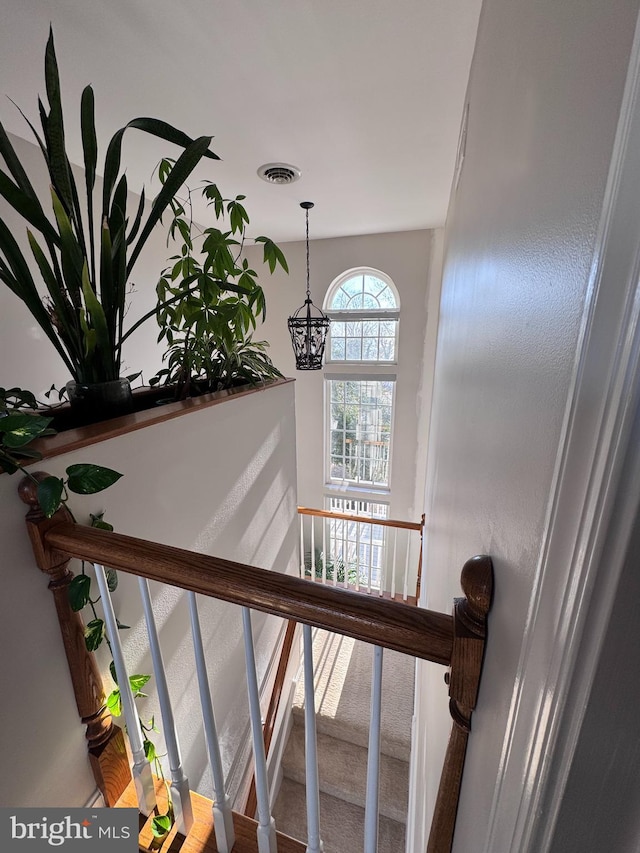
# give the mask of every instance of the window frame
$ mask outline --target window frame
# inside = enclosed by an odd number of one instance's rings
[[[372,502],[385,502],[385,500],[376,500],[376,496],[382,498],[390,494],[392,478],[393,448],[395,425],[396,395],[396,374],[389,372],[382,373],[378,372],[349,373],[327,372],[324,376],[324,488],[326,497],[334,496],[349,499],[357,499],[358,494],[369,495]],[[391,393],[391,417],[389,433],[387,468],[387,484],[377,484],[366,481],[354,481],[346,479],[333,478],[331,474],[332,459],[331,444],[332,432],[331,387],[329,383],[334,381],[349,382],[390,382],[392,386]]]
[[[363,266],[350,269],[340,274],[332,283],[328,289],[323,302],[323,309],[332,321],[343,322],[363,322],[367,320],[393,320],[395,325],[394,348],[394,358],[389,360],[371,359],[337,359],[332,357],[333,341],[331,326],[327,337],[325,353],[325,365],[370,365],[378,367],[394,367],[398,362],[399,331],[401,304],[398,290],[389,276],[385,273],[372,267]],[[330,307],[339,289],[348,281],[359,276],[365,277],[369,276],[377,278],[385,284],[393,295],[396,305],[394,309],[385,308],[375,309],[368,308],[342,309],[335,309]],[[363,343],[367,336],[361,335],[360,339]],[[348,339],[345,334],[345,357],[346,355],[346,343]]]

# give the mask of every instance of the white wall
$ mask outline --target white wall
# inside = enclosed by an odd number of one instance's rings
[[[436,275],[430,292],[430,268],[433,242],[439,232],[427,231],[406,232],[310,241],[311,294],[315,305],[321,307],[327,290],[336,277],[346,270],[360,266],[370,266],[388,274],[398,288],[401,306],[391,488],[392,498],[390,513],[392,517],[418,520],[422,511],[421,501],[416,505],[415,493],[422,495],[424,469],[416,464],[419,442],[426,444],[426,436],[418,433],[418,421],[427,417],[429,409],[431,364],[422,365],[428,314],[428,301],[440,284]],[[267,320],[255,333],[256,339],[266,338],[270,343],[270,354],[275,364],[286,376],[296,376],[296,397],[299,499],[304,506],[323,507],[324,462],[323,451],[323,371],[296,371],[286,320],[304,302],[306,282],[306,254],[304,241],[282,245],[289,267],[289,276],[280,271],[263,279],[267,300]],[[256,248],[248,252],[254,269],[262,256]]]
[[[444,270],[427,480],[426,603],[435,609],[447,609],[458,589],[459,569],[471,554],[488,553],[495,559],[496,587],[484,675],[468,753],[454,850],[458,853],[525,850],[514,842],[519,808],[527,794],[530,766],[545,757],[530,751],[534,727],[512,742],[514,719],[523,712],[522,681],[526,678],[540,708],[530,717],[544,725],[545,692],[543,675],[551,660],[553,636],[569,627],[559,619],[569,556],[545,564],[545,547],[580,347],[599,259],[600,219],[638,8],[636,0],[566,2],[511,0],[485,0],[468,90],[469,123],[462,177],[451,201],[446,231]],[[442,733],[449,727],[442,676],[425,666],[420,669],[420,702]],[[428,779],[431,804],[442,748],[434,739],[422,744],[416,777]],[[540,646],[541,672],[524,669],[534,619]],[[583,419],[589,447],[595,434],[594,407],[605,389],[596,385]],[[590,479],[589,457],[585,450],[576,488]],[[556,600],[538,599],[540,579],[552,585]],[[497,789],[507,766],[510,784]],[[417,835],[428,821],[417,818]],[[568,853],[585,847],[563,846]]]
[[[72,462],[87,461],[112,467],[125,474],[119,482],[101,495],[73,499],[72,508],[80,521],[103,509],[119,532],[280,571],[297,572],[296,546],[295,425],[292,383],[249,395],[38,464],[38,468],[60,475]],[[45,576],[35,567],[24,525],[25,508],[17,496],[18,477],[0,476],[1,574],[4,593],[0,600],[0,641],[4,649],[3,670],[4,697],[0,711],[0,752],[5,770],[0,781],[0,805],[83,805],[94,788],[86,754],[83,729],[77,715],[52,599]],[[170,688],[180,723],[183,758],[193,788],[211,795],[189,635],[186,597],[178,590],[153,584],[153,594]],[[236,748],[246,734],[247,716],[240,608],[202,599],[201,618],[225,767],[228,771]],[[115,598],[119,620],[132,628],[121,634],[131,672],[151,672],[136,582],[123,574]],[[254,626],[260,671],[264,673],[281,620],[255,614]],[[143,720],[158,712],[153,695],[140,706]]]

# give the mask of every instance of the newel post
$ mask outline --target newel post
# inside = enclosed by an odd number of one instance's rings
[[[23,478],[18,489],[21,500],[30,507],[26,517],[27,529],[38,567],[50,577],[49,588],[53,594],[79,715],[86,728],[89,758],[97,785],[103,795],[107,806],[113,806],[129,783],[131,776],[122,730],[114,724],[105,702],[105,694],[95,655],[86,649],[83,622],[79,613],[74,612],[70,606],[68,589],[74,574],[68,568],[69,558],[49,548],[44,539],[46,531],[60,522],[73,520],[68,510],[62,507],[48,520],[38,505],[37,484],[29,478]],[[38,472],[33,475],[36,480],[43,479],[48,475]]]
[[[477,700],[486,638],[487,617],[491,602],[493,587],[493,570],[491,558],[487,556],[476,556],[467,561],[462,569],[461,584],[465,597],[454,599],[454,639],[450,668],[444,678],[449,687],[450,711],[453,722],[438,792],[428,845],[426,853],[450,853],[452,845],[468,738],[471,726],[471,716]]]

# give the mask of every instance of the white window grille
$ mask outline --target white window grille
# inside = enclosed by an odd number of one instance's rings
[[[399,309],[399,300],[394,285],[384,273],[372,269],[362,268],[346,272],[335,281],[329,290],[325,299],[325,310],[332,320],[330,329],[327,362],[348,362],[393,363],[396,359]]]
[[[327,378],[328,392],[328,441],[329,482],[367,486],[377,488],[388,488],[394,390],[395,383],[392,377],[384,379],[349,379]]]

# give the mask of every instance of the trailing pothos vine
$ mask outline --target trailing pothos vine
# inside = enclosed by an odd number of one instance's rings
[[[51,426],[52,418],[37,413],[38,403],[32,392],[17,387],[9,389],[0,388],[0,468],[10,475],[19,471],[36,483],[38,502],[45,516],[50,518],[63,504],[73,517],[67,505],[69,492],[86,495],[98,493],[115,483],[123,475],[111,469],[88,463],[73,464],[67,468],[65,477],[50,476],[43,479],[37,478],[24,466],[42,458],[42,454],[30,446],[33,441],[56,432]],[[91,577],[87,574],[83,560],[81,573],[72,579],[69,589],[69,600],[72,609],[77,612],[89,607],[92,615],[85,628],[85,644],[88,652],[95,652],[105,641],[111,652],[111,643],[106,635],[104,622],[95,609],[100,597],[93,598],[91,592]],[[139,717],[144,739],[145,755],[166,787],[168,800],[168,813],[154,817],[151,830],[156,838],[163,838],[173,825],[173,809],[169,790],[156,747],[151,738],[151,734],[158,731],[153,717],[146,725]],[[113,660],[108,667],[115,686],[107,698],[107,706],[113,716],[122,716],[121,697]],[[145,674],[136,674],[128,677],[134,698],[146,697],[143,689],[152,676]],[[103,514],[91,515],[91,526],[111,531],[114,527],[103,519]],[[114,592],[118,584],[118,574],[112,569],[106,569],[108,590]],[[129,627],[118,622],[118,627],[123,630]]]
[[[101,597],[92,598],[92,578],[88,574],[83,560],[81,573],[74,577],[69,588],[69,600],[73,611],[79,612],[86,608],[90,609],[92,617],[85,625],[85,646],[89,652],[94,652],[105,642],[112,656],[109,671],[115,686],[107,698],[107,706],[112,716],[118,717],[122,716],[122,705],[121,692],[116,673],[111,643],[106,633],[104,621],[98,614],[96,607]],[[152,733],[159,733],[154,717],[146,724],[139,715],[138,719],[143,735],[143,746],[146,757],[165,786],[168,806],[166,813],[154,816],[151,826],[155,838],[163,838],[172,827],[174,819],[173,808],[169,786],[165,778],[161,762],[161,757],[151,737]],[[133,674],[128,677],[133,699],[148,698],[143,689],[152,677],[148,674]],[[91,527],[112,531],[114,527],[104,519],[103,514],[91,515]],[[110,594],[116,591],[118,584],[118,576],[116,570],[105,568],[107,584]],[[131,627],[116,620],[119,630],[126,630]]]

